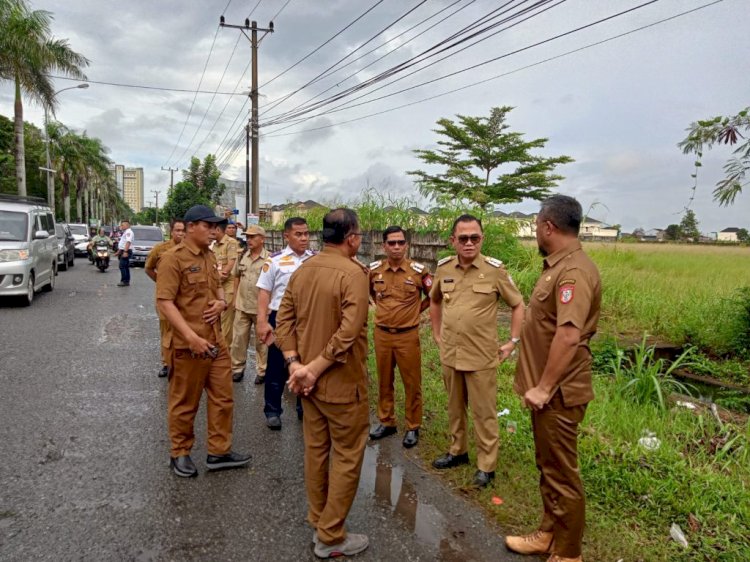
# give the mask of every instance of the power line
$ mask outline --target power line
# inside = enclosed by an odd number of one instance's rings
[[[551,0],[540,0],[534,4],[508,16],[498,21],[438,50],[436,48],[445,45],[448,40],[444,40],[408,60],[397,65],[362,83],[313,104],[272,117],[264,126],[286,122],[309,113],[367,88],[398,73],[408,69],[455,47],[503,24],[513,20],[553,1]],[[478,40],[473,43],[392,81],[340,105],[310,117],[311,118],[333,112],[355,100],[360,99],[430,67],[502,32],[565,2],[567,0],[558,0],[556,4],[551,5],[527,17]],[[520,5],[516,5],[491,17],[492,20]],[[474,28],[472,23],[461,31],[472,31]],[[486,20],[489,14],[476,21]],[[509,2],[500,7],[505,7],[513,2]],[[458,37],[458,32],[451,37]]]
[[[165,164],[168,164],[181,140],[190,117],[197,97],[197,92],[193,98],[188,113],[177,141],[174,146]],[[207,67],[210,60],[220,27],[217,26],[209,51],[197,88],[199,90],[204,79]]]
[[[284,70],[260,86],[258,88],[262,88],[268,85],[294,68],[318,51],[337,37],[347,30],[383,2],[385,0],[377,0],[377,2],[343,28],[312,51]]]
[[[308,86],[316,82],[324,75],[371,42],[377,37],[395,25],[427,2],[427,0],[421,0],[419,3],[407,11],[367,40],[348,53],[343,57],[331,65],[308,82],[276,101],[264,111],[264,113],[273,109],[299,92]]]
[[[355,118],[327,125],[286,133],[277,132],[299,124],[296,123],[283,127],[272,133],[263,135],[263,138],[270,138],[303,134],[354,122],[366,119],[422,103],[483,84],[534,67],[604,44],[649,28],[671,21],[723,2],[725,0],[714,0],[714,1],[654,22],[633,29],[587,45],[508,71],[501,74],[435,95],[380,111]]]
[[[199,94],[226,95],[241,95],[234,92],[222,91],[184,89],[145,85],[122,83],[91,80],[90,79],[84,80],[77,79],[64,76],[52,75],[46,75],[50,78],[58,80],[64,80],[81,83],[85,82],[87,83],[101,85],[149,90],[173,92]]]
[[[393,48],[355,72],[345,77],[319,93],[298,105],[297,107],[301,107],[318,98],[324,94],[365,70],[391,54],[402,48],[425,33],[433,29],[449,18],[473,4],[477,0],[470,0],[468,3],[454,11],[419,33]],[[328,73],[320,78],[321,80],[338,72],[351,65],[388,44],[398,39],[410,31],[451,8],[463,0],[456,0],[456,1],[442,8],[437,12],[410,27],[388,40],[363,54],[334,71]],[[270,105],[282,98],[277,98],[276,100],[271,100]],[[268,110],[260,114],[264,115]]]

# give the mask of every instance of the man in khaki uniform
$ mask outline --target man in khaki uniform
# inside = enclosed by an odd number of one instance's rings
[[[145,272],[149,278],[156,282],[157,276],[157,268],[159,261],[164,253],[182,242],[185,235],[185,223],[180,219],[173,219],[170,223],[170,239],[155,245],[149,253],[145,265]],[[159,322],[160,332],[162,367],[158,374],[159,377],[166,377],[168,374],[167,358],[170,351],[164,345],[167,327],[167,322],[163,315],[159,310],[157,305],[157,312],[159,316]]]
[[[206,206],[196,205],[185,213],[186,235],[183,243],[165,253],[159,263],[156,292],[158,308],[168,321],[165,344],[169,349],[168,421],[171,446],[171,467],[178,477],[192,477],[198,474],[190,455],[194,440],[194,421],[204,388],[207,394],[208,457],[206,467],[210,470],[240,467],[249,464],[250,456],[232,452],[233,389],[229,354],[219,328],[220,315],[227,307],[214,256],[209,247],[217,223],[223,221]]]
[[[255,225],[250,225],[245,232],[248,243],[248,248],[239,261],[238,272],[234,281],[235,307],[236,311],[233,329],[233,338],[231,346],[233,381],[238,383],[243,379],[247,356],[247,351],[251,330],[257,329],[257,306],[259,290],[256,285],[263,265],[269,254],[264,247],[265,231],[262,227]],[[259,338],[255,335],[256,367],[255,385],[264,383],[268,349]]]
[[[538,530],[528,536],[506,537],[506,544],[512,550],[526,554],[551,554],[548,562],[580,562],[585,518],[585,496],[578,468],[577,447],[578,426],[584,418],[587,403],[593,399],[590,340],[595,333],[600,313],[601,283],[597,267],[583,251],[578,236],[582,215],[581,205],[571,197],[556,194],[543,202],[536,220],[536,236],[540,252],[545,256],[542,273],[532,293],[523,328],[522,340],[514,387],[531,411],[536,453],[536,464],[541,473],[540,486],[544,509],[542,520]]]
[[[370,432],[370,438],[376,440],[396,433],[396,423],[394,407],[394,372],[397,365],[404,385],[406,402],[405,411],[407,429],[403,442],[404,447],[409,448],[418,444],[422,415],[421,377],[421,354],[419,334],[419,320],[421,312],[429,307],[428,293],[432,284],[432,278],[424,265],[407,259],[408,247],[404,230],[398,226],[390,226],[383,233],[383,249],[388,259],[370,263],[370,294],[376,305],[374,341],[379,383],[378,408],[379,425]]]
[[[216,257],[217,268],[228,307],[221,316],[221,330],[227,346],[231,345],[233,336],[232,331],[235,311],[234,300],[234,270],[239,254],[239,244],[235,237],[236,229],[234,225],[225,224],[218,227],[216,241],[212,249]]]
[[[432,463],[435,468],[444,469],[468,463],[467,404],[472,410],[477,448],[477,470],[474,481],[477,486],[484,487],[494,478],[497,459],[499,437],[496,413],[497,377],[496,366],[511,354],[519,340],[524,314],[523,298],[500,261],[480,253],[483,237],[481,221],[472,215],[461,215],[454,223],[450,240],[458,255],[439,260],[431,293],[430,313],[434,339],[439,347],[444,379],[448,395],[448,414],[452,441],[449,452]],[[497,333],[497,307],[500,299],[512,308],[510,332],[511,340],[498,348]]]
[[[323,218],[323,251],[318,255],[307,257],[291,277],[276,317],[276,342],[282,352],[290,374],[288,385],[292,391],[302,395],[304,412],[305,481],[309,505],[308,520],[315,529],[315,555],[322,558],[356,554],[366,549],[369,543],[366,535],[347,533],[344,524],[357,490],[368,432],[368,413],[366,359],[367,351],[368,280],[366,268],[353,259],[362,241],[356,213],[349,209],[334,209]]]

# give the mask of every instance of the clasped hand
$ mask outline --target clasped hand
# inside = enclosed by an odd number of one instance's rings
[[[313,371],[307,365],[303,365],[300,363],[296,362],[290,365],[290,376],[287,384],[289,389],[293,392],[298,395],[308,396],[313,390],[316,383],[317,377]]]

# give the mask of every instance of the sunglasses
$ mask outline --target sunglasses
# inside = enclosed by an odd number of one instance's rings
[[[468,243],[470,240],[473,245],[479,243],[482,239],[482,235],[478,234],[474,234],[470,235],[460,235],[456,237],[459,243],[463,245]]]
[[[385,242],[387,245],[392,247],[395,246],[405,246],[406,244],[406,240],[389,240]]]

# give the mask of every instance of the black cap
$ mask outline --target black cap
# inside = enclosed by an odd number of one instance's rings
[[[185,222],[197,222],[202,221],[210,223],[219,223],[226,222],[225,218],[216,216],[210,208],[204,205],[195,205],[186,212],[184,218]]]

